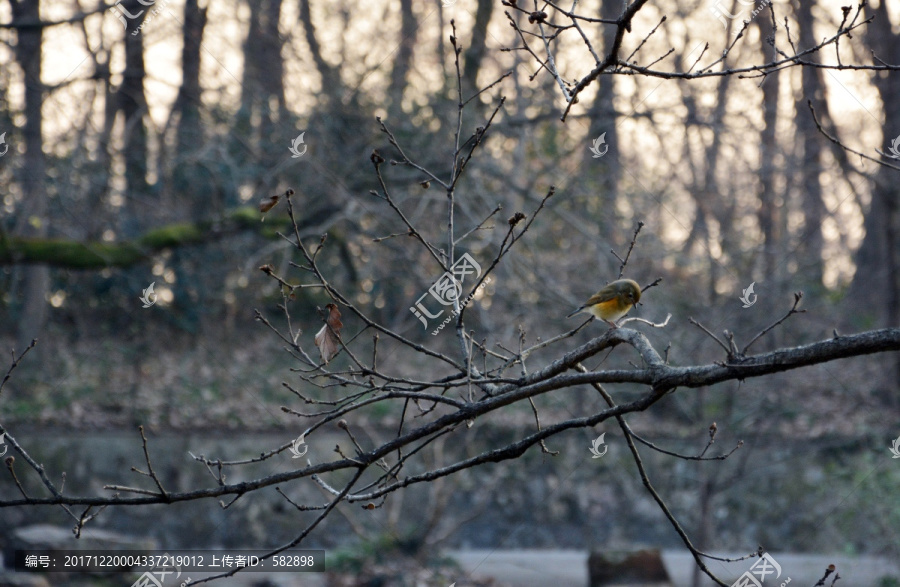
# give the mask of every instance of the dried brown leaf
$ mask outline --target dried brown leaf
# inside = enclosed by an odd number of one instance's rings
[[[278,202],[280,198],[280,195],[274,195],[261,199],[259,203],[259,211],[262,213],[266,213],[272,209]]]
[[[339,338],[343,325],[340,319],[341,315],[337,305],[331,303],[326,305],[326,309],[329,313],[326,319],[326,323],[315,336],[315,343],[320,352],[323,361],[327,364],[340,350],[340,342]]]

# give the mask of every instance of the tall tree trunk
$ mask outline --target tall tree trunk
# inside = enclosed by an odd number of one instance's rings
[[[284,157],[296,133],[288,120],[284,84],[284,72],[279,29],[282,0],[252,0],[247,2],[250,8],[250,25],[243,47],[244,68],[241,83],[241,110],[235,118],[232,131],[243,138],[242,143],[230,145],[230,157],[260,161]],[[225,196],[227,205],[237,198],[237,193],[230,193]]]
[[[343,86],[339,72],[326,61],[322,55],[321,48],[316,35],[316,31],[311,14],[309,0],[300,0],[299,7],[299,19],[303,28],[310,54],[322,79],[322,97],[339,96],[343,94]]]
[[[177,108],[181,115],[178,128],[179,148],[185,148],[193,141],[197,141],[201,136],[200,116],[201,94],[200,74],[201,46],[204,31],[207,21],[207,8],[199,8],[197,0],[186,0],[184,17],[183,34],[182,65],[182,82],[176,101]]]
[[[97,137],[97,172],[94,178],[94,184],[98,186],[97,190],[91,192],[88,197],[88,215],[85,219],[85,240],[94,241],[100,240],[102,233],[109,225],[107,202],[111,187],[111,179],[113,172],[111,165],[111,139],[116,116],[116,97],[111,84],[111,72],[108,60],[109,51],[105,50],[107,60],[103,62],[98,62],[96,74],[97,95],[102,97],[104,111],[102,125]]]
[[[44,89],[42,81],[42,40],[43,28],[36,27],[17,30],[18,43],[15,47],[15,56],[24,73],[24,109],[26,118],[23,133],[26,148],[20,181],[23,199],[22,213],[15,228],[20,236],[43,237],[47,235],[48,207],[46,192],[42,187],[46,172],[46,162],[43,151],[42,128],[42,108]],[[18,322],[17,349],[22,350],[43,331],[47,317],[47,295],[50,284],[49,268],[43,264],[24,268],[24,301]],[[15,20],[38,21],[40,16],[40,0],[10,0]]]
[[[282,120],[286,107],[283,64],[279,28],[282,0],[260,0],[248,2],[251,10],[250,27],[244,45],[244,69],[242,83],[242,107],[245,115],[257,114],[263,122],[261,123],[262,136],[266,136],[266,128]],[[274,111],[269,107],[273,97],[277,105]]]
[[[400,112],[403,94],[407,83],[408,74],[411,67],[416,38],[416,33],[418,26],[415,15],[413,11],[412,0],[400,0],[401,18],[401,26],[399,43],[391,74],[389,93],[392,109],[396,112]]]
[[[616,110],[614,99],[616,91],[615,76],[600,76],[597,81],[598,91],[587,113],[590,118],[588,136],[591,142],[605,133],[605,144],[609,145],[607,153],[601,158],[602,168],[597,166],[592,152],[586,147],[583,152],[583,168],[597,171],[592,175],[599,185],[592,187],[603,201],[599,208],[603,213],[597,220],[600,224],[600,234],[614,234],[613,229],[618,225],[615,212],[618,208],[615,204],[618,197],[618,188],[621,182],[622,168],[620,161],[621,147],[616,126],[619,114]],[[600,18],[615,20],[621,15],[622,3],[611,0],[602,0]],[[606,52],[612,46],[615,36],[615,27],[604,27],[603,48]]]
[[[721,133],[714,133],[702,159],[705,164],[702,178],[698,176],[690,193],[697,210],[693,226],[683,248],[687,254],[695,242],[699,242],[707,255],[709,278],[706,287],[710,304],[717,298],[716,285],[721,272],[719,261],[713,257],[713,236],[710,222],[716,220],[719,224],[722,247],[726,252],[731,250],[728,243],[730,239],[729,230],[733,216],[733,207],[723,203],[724,195],[718,181],[716,172],[721,152]],[[716,92],[716,105],[705,123],[700,123],[700,127],[721,128],[724,123],[728,94],[731,78],[727,76],[718,81]],[[698,123],[703,119],[695,97],[689,88],[685,91],[684,102],[687,112],[688,129],[692,120]],[[688,155],[688,145],[685,141],[685,154]],[[681,65],[687,70],[688,66],[682,61]]]
[[[778,150],[776,131],[779,96],[780,74],[776,73],[766,77],[762,84],[762,103],[764,127],[761,133],[759,158],[760,166],[758,195],[760,206],[757,216],[763,239],[762,247],[763,253],[763,280],[773,284],[781,283],[776,271],[782,248],[779,216],[782,212],[784,192],[780,203],[776,191],[776,168],[774,155]],[[755,19],[759,28],[761,39],[773,35],[770,19]]]
[[[900,326],[900,245],[900,190],[897,186],[896,171],[879,167],[874,181],[871,203],[864,219],[865,237],[855,259],[856,270],[847,299],[852,301],[855,308],[870,308],[881,326]],[[878,7],[874,10],[874,19],[864,32],[874,55],[888,60],[900,54],[900,37],[893,32],[886,5],[886,0],[880,0]],[[900,75],[875,75],[872,80],[880,96],[884,111],[884,129],[900,129]],[[893,367],[893,380],[900,380],[900,358],[896,358]],[[890,400],[895,410],[900,406],[900,399],[893,393]],[[885,142],[891,141],[894,137],[884,136]]]
[[[145,119],[147,112],[147,103],[144,88],[146,74],[144,60],[144,36],[142,31],[135,35],[125,33],[125,68],[122,74],[123,80],[118,90],[118,109],[124,114],[124,153],[126,169],[125,178],[130,196],[144,196],[148,194],[147,173],[148,149],[147,145],[148,135]],[[140,211],[130,208],[127,229],[130,233],[141,228],[134,220],[140,216]],[[136,27],[141,25],[149,11],[143,9],[131,24]],[[133,226],[128,225],[134,222]]]
[[[478,0],[469,48],[466,50],[463,71],[463,93],[465,97],[478,90],[477,79],[485,52],[488,34],[487,32],[495,3],[491,0]]]
[[[204,138],[200,118],[202,92],[200,78],[201,44],[207,20],[207,9],[198,7],[198,0],[187,0],[184,9],[182,64],[182,81],[173,109],[173,116],[177,116],[175,135],[175,148],[171,158],[173,162],[172,175],[166,191],[172,201],[166,206],[172,209],[178,204],[185,201],[188,195],[191,199],[188,203],[192,220],[199,221],[208,215],[210,203],[222,205],[222,201],[214,202],[210,196],[211,190],[194,189],[199,179],[196,175],[196,167],[188,163],[191,154],[202,148]]]
[[[718,181],[716,170],[722,150],[722,133],[714,132],[705,159],[708,163],[706,167],[702,191],[692,193],[700,209],[704,209],[699,200],[709,197],[711,204],[708,208],[713,218],[718,222],[718,239],[723,252],[728,253],[737,249],[733,242],[734,233],[731,229],[734,213],[734,200],[726,197]],[[721,128],[725,125],[726,108],[732,76],[726,76],[718,81],[716,105],[711,115],[710,126],[716,129]],[[710,272],[709,292],[711,303],[718,297],[716,285],[722,272],[721,261],[715,258],[713,241],[708,238],[706,242]],[[707,221],[707,236],[712,237],[710,229]]]
[[[806,105],[806,98],[811,99],[815,106],[824,101],[822,93],[824,86],[820,69],[805,66],[801,70],[801,98],[796,105],[797,136],[804,138],[796,142],[800,172],[802,176],[801,184],[803,209],[805,217],[805,226],[798,249],[801,258],[803,258],[803,277],[821,285],[823,277],[823,255],[824,243],[822,231],[822,225],[825,215],[822,186],[819,179],[822,167],[821,157],[824,146],[822,142],[824,138],[818,131]],[[813,1],[805,0],[796,0],[796,6],[799,32],[798,41],[801,51],[819,43],[814,34],[814,18],[812,14]],[[812,53],[807,60],[818,63],[818,54]]]
[[[900,326],[900,270],[897,250],[900,246],[900,220],[897,202],[900,197],[896,179],[896,171],[880,168],[875,176],[871,203],[864,217],[865,237],[856,256],[856,271],[848,297],[858,309],[871,309],[881,326]],[[900,55],[900,37],[892,32],[892,25],[885,5],[887,0],[881,0],[877,8],[873,9],[874,19],[865,31],[866,39],[874,54],[889,61],[895,56]],[[900,75],[875,75],[872,80],[880,96],[884,111],[884,129],[900,129]],[[885,142],[892,140],[892,136],[885,136]],[[898,375],[900,375],[900,362],[898,362]]]

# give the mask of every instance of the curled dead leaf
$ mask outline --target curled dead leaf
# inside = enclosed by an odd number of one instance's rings
[[[326,305],[326,309],[328,312],[326,323],[315,336],[315,343],[320,352],[323,361],[327,364],[340,350],[340,335],[343,325],[340,319],[341,315],[339,310],[336,304],[331,303]]]
[[[259,211],[262,213],[266,213],[272,209],[278,202],[280,198],[279,194],[263,198],[259,201]]]

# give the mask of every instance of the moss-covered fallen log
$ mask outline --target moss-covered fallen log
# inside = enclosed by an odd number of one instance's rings
[[[224,219],[194,223],[177,223],[153,229],[133,240],[113,242],[95,241],[78,241],[55,238],[26,238],[0,234],[0,264],[41,264],[70,269],[101,269],[109,267],[127,267],[143,262],[159,252],[166,249],[212,242],[226,235],[242,231],[253,231],[266,238],[277,238],[277,232],[290,231],[290,220],[286,214],[275,215],[267,213],[265,222],[261,222],[261,215],[255,208],[248,206],[232,210]],[[336,211],[327,208],[305,219],[302,224],[311,225],[320,223]]]

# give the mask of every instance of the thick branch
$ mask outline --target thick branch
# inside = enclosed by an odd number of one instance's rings
[[[517,444],[500,451],[494,451],[447,468],[445,475],[473,465],[513,458],[533,444],[569,428],[592,426],[611,417],[646,409],[662,397],[663,393],[676,387],[702,387],[729,380],[760,376],[853,356],[900,350],[900,328],[886,329],[849,336],[843,336],[798,347],[774,351],[722,364],[690,367],[671,367],[666,365],[641,333],[628,329],[612,330],[572,351],[549,366],[516,382],[499,387],[497,394],[465,406],[394,439],[372,451],[357,455],[353,461],[345,459],[313,466],[297,471],[289,471],[250,481],[184,493],[169,493],[166,500],[162,496],[125,498],[61,496],[0,501],[0,507],[46,504],[119,505],[135,505],[181,501],[243,493],[291,480],[331,471],[368,465],[409,444],[503,407],[548,391],[592,383],[629,382],[647,384],[654,390],[633,402],[616,406],[589,417],[546,427]],[[634,346],[651,366],[643,369],[561,374],[585,358],[622,343]]]

